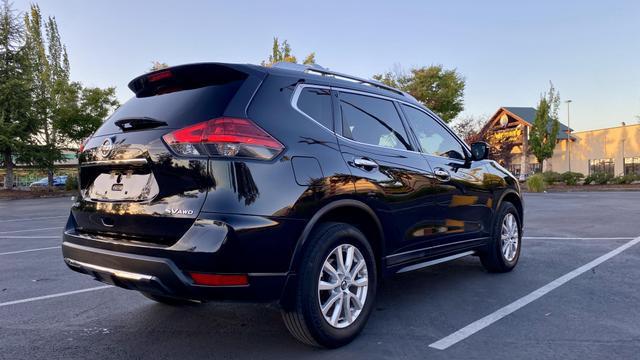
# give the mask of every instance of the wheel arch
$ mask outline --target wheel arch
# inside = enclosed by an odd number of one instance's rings
[[[382,225],[377,215],[368,205],[361,201],[353,199],[340,199],[329,203],[322,207],[311,217],[297,241],[289,268],[290,271],[295,271],[299,264],[300,258],[309,236],[317,224],[329,221],[343,222],[354,226],[364,233],[373,248],[379,270],[381,269],[385,251],[384,233]],[[366,226],[372,222],[376,226]]]
[[[516,207],[520,221],[523,227],[524,221],[524,210],[523,206],[524,206],[521,195],[516,191],[511,189],[504,192],[501,196],[496,208],[496,212],[502,203],[506,201],[512,203]]]

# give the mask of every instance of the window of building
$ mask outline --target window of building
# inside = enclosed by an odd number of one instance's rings
[[[402,105],[403,110],[409,123],[413,129],[423,152],[428,154],[458,159],[464,159],[464,151],[461,144],[446,129],[430,116],[423,112],[410,106]]]
[[[540,163],[532,163],[534,164],[529,164],[529,171],[531,174],[536,173],[542,172],[542,167]]]
[[[328,89],[324,89],[308,87],[304,87],[300,93],[297,103],[297,107],[304,113],[328,129],[333,130],[332,108],[331,101],[331,94]]]
[[[511,164],[508,169],[511,173],[513,175],[517,177],[519,177],[520,176],[521,166],[520,164]]]
[[[627,175],[635,174],[636,175],[640,175],[640,157],[628,157],[624,158],[624,174]]]
[[[393,102],[379,98],[342,92],[340,95],[340,104],[342,115],[343,136],[356,141],[368,144],[392,148],[410,150],[411,148],[408,142],[408,138],[399,115]]]
[[[608,174],[614,177],[615,166],[613,157],[606,159],[595,159],[589,160],[589,174],[602,173]]]

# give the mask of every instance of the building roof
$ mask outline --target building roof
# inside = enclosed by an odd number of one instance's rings
[[[500,109],[506,110],[519,118],[525,122],[531,127],[536,117],[537,109],[530,107],[501,107]],[[569,127],[559,121],[559,129],[557,139],[562,140],[568,139]],[[572,136],[573,140],[576,138]],[[549,129],[551,126],[550,122]],[[501,111],[499,109],[498,113]],[[570,131],[573,132],[573,129]]]

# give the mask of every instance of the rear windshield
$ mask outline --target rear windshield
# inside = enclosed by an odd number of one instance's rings
[[[133,97],[114,112],[96,132],[93,136],[98,136],[123,132],[120,128],[113,123],[118,120],[132,118],[150,118],[168,123],[166,129],[181,128],[199,122],[208,120],[222,115],[244,80],[237,80],[218,85],[214,85],[188,90],[177,91],[164,94],[146,97]]]

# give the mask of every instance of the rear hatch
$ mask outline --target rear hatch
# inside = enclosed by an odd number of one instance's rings
[[[224,116],[245,117],[246,106],[262,79],[262,74],[250,66],[217,64],[195,64],[170,68],[136,78],[129,85],[136,95],[119,108],[95,133],[84,145],[79,157],[79,182],[81,197],[72,209],[77,232],[86,233],[119,241],[134,241],[169,246],[176,242],[193,223],[206,199],[208,190],[215,186],[209,172],[206,157],[179,156],[168,148],[162,137],[170,132],[204,121]]]

